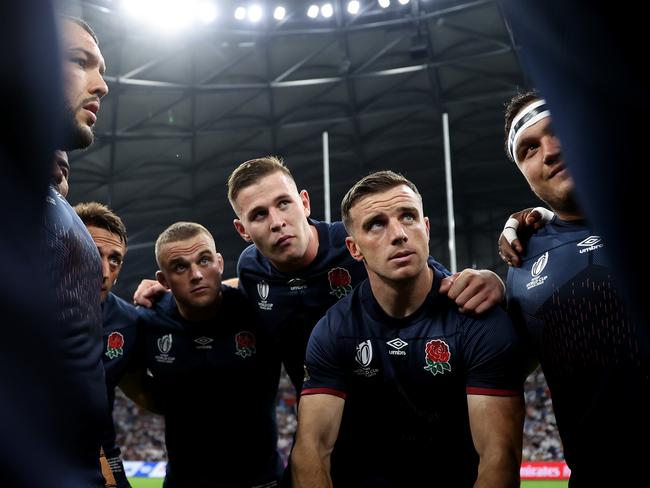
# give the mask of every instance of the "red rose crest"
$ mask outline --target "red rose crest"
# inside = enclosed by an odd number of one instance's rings
[[[235,354],[243,358],[251,356],[256,352],[256,339],[253,333],[246,331],[242,331],[235,335],[236,350]]]
[[[114,331],[108,336],[107,343],[107,349],[105,353],[111,360],[119,356],[123,356],[124,336],[119,332]]]
[[[339,299],[352,291],[351,281],[352,282],[350,274],[346,269],[338,267],[331,269],[328,273],[328,278],[331,290],[330,294],[334,295]]]
[[[425,350],[425,358],[427,365],[423,368],[427,371],[431,372],[434,376],[438,374],[442,374],[446,371],[452,371],[449,362],[451,355],[448,344],[442,340],[436,339],[437,340],[432,340],[426,343]]]

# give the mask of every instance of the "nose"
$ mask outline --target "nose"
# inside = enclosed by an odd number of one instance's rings
[[[98,69],[93,72],[94,74],[90,90],[91,93],[101,99],[103,97],[107,94],[109,90],[107,85]]]
[[[278,232],[281,228],[285,226],[284,220],[280,212],[276,209],[270,209],[269,214],[271,229],[274,232]]]
[[[111,269],[108,257],[106,257],[102,259],[102,274],[103,282],[107,282],[109,280],[110,276],[110,269]]]
[[[197,282],[202,280],[202,273],[200,267],[195,264],[192,264],[191,269],[190,277],[193,282]]]
[[[544,164],[551,164],[555,162],[559,157],[561,153],[561,145],[559,139],[553,135],[545,135],[541,141],[541,145],[543,153],[543,158]]]
[[[402,224],[398,221],[392,221],[389,225],[391,244],[394,245],[407,242],[408,241],[408,237]]]

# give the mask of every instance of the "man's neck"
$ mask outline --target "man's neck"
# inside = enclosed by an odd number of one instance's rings
[[[218,297],[213,304],[203,307],[186,306],[177,302],[177,306],[179,313],[183,319],[192,322],[200,322],[209,320],[214,318],[217,316],[222,300],[222,291],[220,290]]]
[[[373,295],[385,313],[391,317],[396,318],[404,318],[416,312],[424,302],[432,287],[434,275],[433,270],[427,266],[424,270],[411,280],[400,281],[396,282],[385,279],[369,271],[368,275]]]

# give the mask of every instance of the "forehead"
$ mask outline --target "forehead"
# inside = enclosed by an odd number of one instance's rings
[[[216,252],[215,246],[213,240],[203,232],[200,232],[199,234],[191,238],[179,241],[171,242],[163,245],[160,250],[160,256],[163,260],[182,259],[189,259],[203,252],[208,251]]]
[[[351,213],[357,217],[362,218],[380,213],[386,213],[397,212],[404,208],[411,208],[422,209],[422,202],[420,196],[413,191],[412,189],[405,185],[400,185],[390,189],[365,196],[356,202],[351,209]]]
[[[289,194],[298,195],[296,184],[291,177],[280,171],[276,171],[261,178],[254,184],[244,188],[237,194],[236,203],[244,213],[252,208],[260,206],[269,206],[275,201],[278,196]]]
[[[71,20],[65,18],[61,25],[61,36],[62,48],[67,50],[76,49],[82,49],[96,56],[103,61],[100,49],[91,35],[82,26]]]
[[[121,239],[119,235],[113,233],[106,229],[90,225],[87,228],[91,236],[95,242],[99,246],[111,247],[117,250],[124,250],[124,244]]]

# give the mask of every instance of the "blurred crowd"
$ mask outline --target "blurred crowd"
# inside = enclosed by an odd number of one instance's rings
[[[542,371],[539,368],[528,377],[525,386],[526,414],[524,433],[523,459],[534,461],[554,461],[563,459],[563,451],[557,428],[549,391]],[[118,436],[118,445],[122,447],[123,459],[130,460],[161,461],[166,460],[164,437],[164,421],[162,417],[151,413],[137,406],[118,390],[115,405],[115,419]],[[296,426],[296,416],[295,412],[296,402],[295,392],[287,375],[283,370],[280,382],[277,407],[278,436],[278,447],[285,462],[290,451]]]

